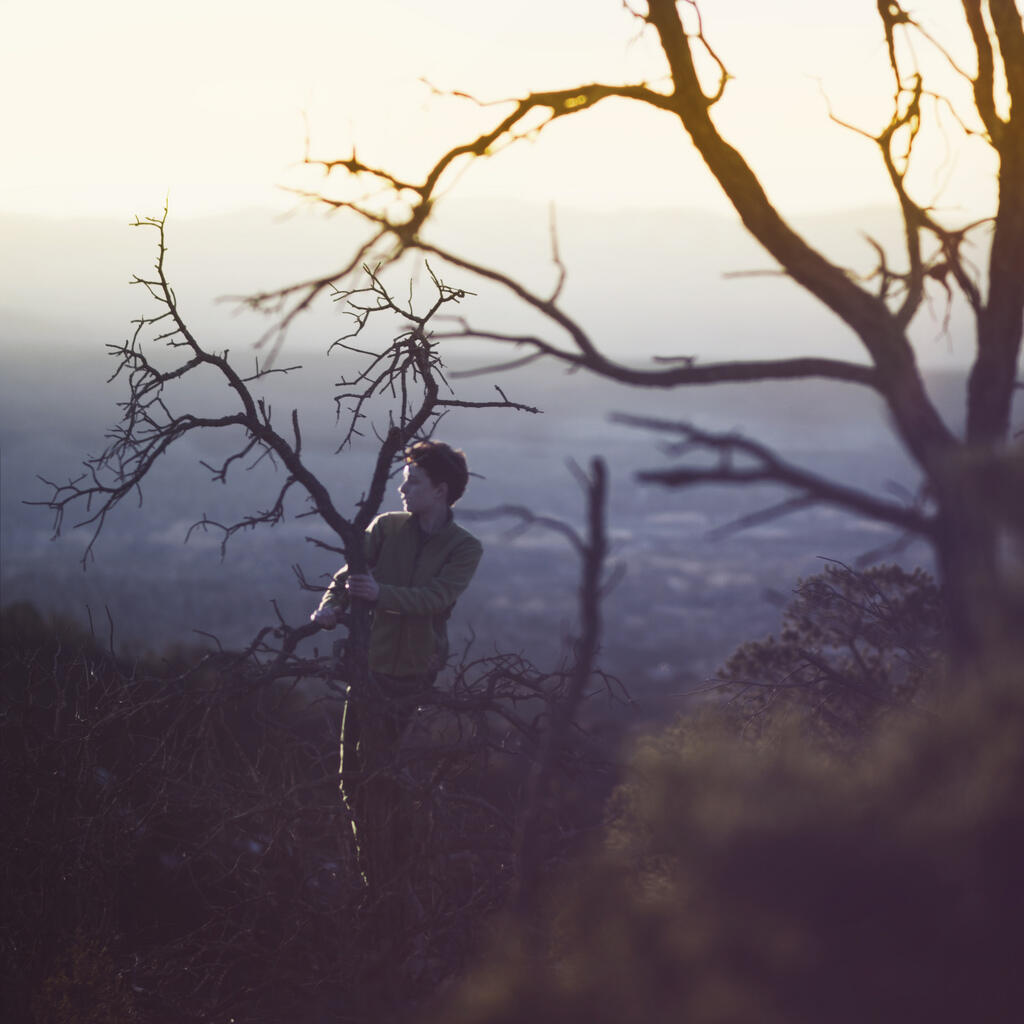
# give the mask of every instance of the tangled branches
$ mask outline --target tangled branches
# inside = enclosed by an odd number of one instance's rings
[[[5,695],[4,723],[25,739],[5,744],[10,781],[50,773],[57,781],[33,802],[30,789],[10,791],[27,824],[8,837],[15,856],[8,948],[15,950],[37,904],[29,893],[47,892],[40,942],[25,954],[30,988],[73,976],[77,946],[69,920],[84,929],[80,946],[129,981],[133,1000],[185,1020],[232,1013],[273,1021],[281,993],[298,994],[306,1003],[355,1001],[358,1013],[372,1019],[383,999],[413,999],[456,971],[470,953],[485,914],[507,902],[513,884],[535,882],[596,820],[606,782],[604,754],[574,722],[582,698],[601,674],[597,668],[600,586],[605,554],[603,466],[595,466],[588,488],[589,531],[574,544],[583,557],[580,638],[574,656],[553,672],[542,672],[521,655],[464,656],[446,688],[420,693],[400,735],[379,743],[371,769],[396,794],[402,821],[371,821],[379,884],[367,889],[337,785],[336,727],[345,695],[371,693],[367,659],[369,606],[355,599],[347,615],[348,638],[329,655],[302,646],[319,628],[279,621],[262,629],[243,652],[220,651],[172,668],[125,664],[90,647],[73,665],[56,656],[48,666],[22,647],[26,684]],[[109,515],[130,495],[140,495],[150,473],[172,447],[196,432],[233,432],[241,436],[229,457],[202,463],[216,482],[229,483],[238,467],[268,461],[284,472],[267,507],[224,524],[203,516],[191,528],[221,530],[223,551],[237,531],[278,524],[289,515],[294,491],[333,533],[337,543],[309,540],[346,558],[351,571],[365,570],[364,532],[381,507],[386,486],[410,441],[428,438],[451,407],[539,411],[504,394],[476,401],[455,397],[430,323],[441,309],[468,296],[429,273],[434,296],[423,312],[393,297],[374,268],[365,287],[335,293],[355,324],[336,344],[364,362],[338,384],[339,456],[372,431],[378,445],[366,485],[347,514],[307,462],[297,409],[280,431],[258,386],[269,376],[301,369],[261,367],[243,377],[227,356],[204,347],[181,312],[166,270],[165,216],[137,222],[159,233],[154,275],[135,279],[158,305],[124,344],[110,347],[129,395],[100,455],[86,459],[81,476],[50,488],[57,533],[71,509],[85,509],[79,522],[93,531],[82,563],[88,562]],[[211,371],[223,386],[224,415],[200,415],[188,383]],[[383,346],[365,340],[371,321],[398,318],[400,330]],[[574,800],[557,799],[560,780],[572,782]]]
[[[149,1019],[203,1020],[234,1015],[255,1021],[288,1020],[297,1006],[318,1012],[356,1007],[371,1020],[383,1002],[415,1000],[458,971],[475,950],[488,914],[506,903],[513,882],[524,789],[551,727],[573,696],[574,665],[544,673],[521,655],[464,656],[447,687],[425,693],[384,771],[413,813],[401,826],[413,838],[389,883],[370,895],[362,883],[337,785],[336,726],[341,701],[337,686],[315,686],[314,668],[333,681],[338,664],[330,657],[291,665],[294,676],[271,678],[257,658],[223,653],[158,665],[123,663],[86,636],[48,626],[30,609],[14,607],[4,614],[0,744],[5,808],[2,927],[5,1015],[21,1020],[30,1005],[46,1020],[72,988],[96,1007]],[[610,782],[606,752],[577,725],[553,749],[545,769],[573,798],[546,802],[534,830],[544,835],[544,864],[558,863],[596,823]],[[414,908],[381,943],[380,918],[397,896]],[[614,697],[617,684],[595,673]]]

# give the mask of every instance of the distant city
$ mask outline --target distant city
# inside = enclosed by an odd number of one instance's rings
[[[514,503],[579,524],[583,500],[565,461],[606,457],[612,478],[609,519],[616,584],[606,597],[603,664],[659,714],[671,708],[675,696],[702,684],[739,642],[771,632],[797,580],[820,571],[825,557],[852,563],[868,555],[928,566],[929,552],[921,543],[899,548],[893,532],[833,508],[814,507],[715,540],[712,531],[786,496],[776,489],[703,488],[674,491],[634,482],[636,470],[669,465],[658,435],[608,422],[612,411],[690,420],[710,430],[739,431],[771,445],[799,464],[870,491],[909,500],[918,485],[876,395],[863,387],[813,381],[661,391],[631,389],[543,362],[511,373],[452,380],[461,397],[491,398],[497,382],[512,399],[538,405],[544,414],[452,411],[437,434],[467,450],[475,477],[457,513]],[[282,482],[269,465],[235,473],[229,487],[213,486],[198,462],[231,451],[222,437],[186,443],[148,481],[140,508],[127,501],[105,528],[87,572],[79,564],[88,536],[70,515],[62,538],[52,543],[49,512],[23,504],[49,493],[37,475],[60,481],[77,474],[83,456],[101,449],[125,382],[104,383],[114,368],[102,345],[128,336],[146,296],[126,285],[130,272],[150,265],[150,241],[125,228],[83,223],[70,251],[57,224],[5,218],[7,293],[0,330],[4,375],[0,390],[1,602],[29,600],[44,610],[87,622],[124,652],[159,651],[213,642],[237,648],[280,614],[293,625],[304,621],[318,596],[299,590],[294,565],[316,586],[325,584],[337,560],[305,542],[307,534],[330,540],[314,518],[234,537],[222,562],[216,533],[185,534],[202,515],[223,521],[267,505]],[[569,278],[565,299],[614,357],[647,366],[658,352],[711,361],[743,353],[849,356],[852,339],[785,280],[724,281],[722,271],[757,268],[764,261],[736,224],[678,210],[663,216],[567,212],[559,221]],[[575,627],[576,557],[562,538],[534,529],[510,539],[506,522],[466,519],[486,544],[485,560],[450,625],[454,648],[473,634],[475,650],[517,649],[541,663],[557,661]],[[241,214],[170,226],[180,298],[212,345],[222,340],[240,366],[255,366],[255,324],[212,302],[217,294],[283,282],[335,259],[339,244],[307,217],[275,225]],[[326,298],[321,310],[292,333],[278,364],[304,369],[267,379],[267,396],[280,423],[299,410],[307,458],[346,511],[360,498],[369,443],[338,456],[333,383],[352,367],[344,353],[321,354],[345,323]],[[552,277],[545,214],[527,207],[455,205],[440,226],[493,260],[541,280]],[[954,429],[963,414],[963,375],[944,357],[970,354],[955,313],[947,336],[936,311],[934,333],[920,340],[931,392]],[[867,223],[881,237],[881,210],[812,218],[804,227],[822,243],[852,257]],[[455,370],[486,366],[521,352],[463,342],[449,350]],[[458,309],[475,323],[508,326],[500,297],[484,288]],[[173,407],[221,412],[231,400],[211,387],[167,396]],[[59,296],[44,271],[52,264],[63,274]]]
[[[476,478],[456,512],[485,543],[485,559],[449,626],[455,651],[472,636],[474,653],[519,650],[545,668],[559,661],[576,627],[577,559],[564,537],[536,526],[510,537],[517,520],[475,519],[472,511],[517,503],[577,525],[582,521],[582,495],[565,462],[603,455],[611,468],[609,576],[617,580],[605,600],[602,665],[624,682],[647,714],[668,714],[681,694],[704,683],[739,642],[772,633],[797,580],[822,571],[825,557],[853,564],[867,554],[927,566],[929,552],[920,542],[886,555],[898,536],[884,527],[833,508],[815,507],[713,540],[712,531],[784,497],[777,489],[696,488],[679,491],[635,483],[635,470],[667,464],[651,434],[610,424],[603,411],[608,386],[596,383],[594,410],[576,416],[558,388],[565,376],[553,375],[546,381],[511,378],[503,386],[548,408],[542,418],[510,413],[449,421],[443,436],[466,446]],[[263,626],[277,621],[273,602],[291,625],[303,622],[319,596],[299,590],[294,564],[311,583],[324,586],[339,560],[305,542],[306,535],[331,540],[318,521],[305,517],[233,538],[222,562],[217,533],[196,532],[185,545],[187,528],[204,514],[222,520],[267,504],[281,480],[268,468],[238,473],[231,488],[209,485],[192,446],[168,462],[144,490],[143,506],[129,501],[107,525],[95,548],[95,562],[84,572],[79,564],[89,533],[72,529],[51,543],[49,512],[20,503],[25,496],[40,500],[48,492],[32,473],[63,479],[75,471],[74,459],[96,448],[99,437],[45,422],[17,444],[4,446],[3,603],[26,599],[44,610],[88,623],[126,653],[156,652],[217,642],[240,648]],[[833,385],[818,414],[804,401],[793,403],[800,413],[787,428],[752,401],[752,431],[763,439],[774,434],[801,464],[877,492],[894,483],[913,489],[895,445],[882,446],[875,426],[863,448],[853,446],[859,412],[848,391]],[[355,500],[366,451],[333,457],[324,437],[313,432],[307,439],[312,461],[343,504]],[[656,407],[647,396],[620,391],[622,409],[642,398],[653,412],[666,413],[680,397],[659,396]],[[706,393],[691,413],[725,416]],[[807,401],[820,395],[812,383],[791,391]],[[326,650],[334,635],[306,643]],[[840,438],[837,450],[822,449],[830,436]],[[392,494],[384,508],[398,507]]]

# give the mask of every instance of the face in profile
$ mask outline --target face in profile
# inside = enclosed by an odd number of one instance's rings
[[[447,487],[444,483],[435,485],[423,468],[415,464],[406,464],[403,473],[403,480],[398,489],[406,512],[416,515],[447,509]]]

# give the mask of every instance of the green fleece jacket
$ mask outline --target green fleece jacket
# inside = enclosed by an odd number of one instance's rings
[[[451,519],[435,534],[425,534],[411,513],[386,513],[376,518],[365,534],[367,560],[380,591],[374,610],[369,657],[370,670],[400,677],[436,672],[448,657],[447,621],[457,600],[471,580],[484,550],[478,540]],[[337,572],[320,605],[345,608],[349,601],[344,585],[349,573],[347,565]]]

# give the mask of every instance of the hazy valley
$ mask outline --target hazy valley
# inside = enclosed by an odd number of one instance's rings
[[[831,508],[817,507],[714,541],[710,532],[783,496],[772,488],[669,491],[633,482],[636,470],[667,465],[658,435],[608,422],[612,411],[690,420],[707,429],[740,432],[773,443],[796,462],[878,493],[912,493],[917,484],[875,396],[863,388],[818,382],[723,386],[665,393],[630,389],[541,363],[522,370],[455,381],[461,397],[492,397],[494,383],[543,414],[453,411],[437,435],[465,447],[477,475],[462,506],[480,510],[511,502],[580,523],[582,498],[565,463],[604,456],[611,470],[612,559],[625,573],[606,599],[605,664],[651,704],[702,682],[739,641],[770,632],[797,578],[820,571],[822,557],[853,561],[898,539],[889,531]],[[9,219],[1,258],[8,282],[0,340],[5,369],[2,396],[3,603],[21,600],[92,623],[120,647],[136,651],[207,641],[197,630],[237,647],[275,618],[274,604],[290,624],[302,621],[317,597],[298,588],[292,565],[320,584],[337,564],[304,540],[310,534],[329,541],[297,500],[286,524],[233,538],[222,561],[216,531],[185,534],[202,515],[225,523],[272,502],[281,481],[266,463],[249,472],[236,465],[227,487],[212,484],[199,462],[226,458],[237,439],[211,438],[175,450],[145,486],[140,509],[129,501],[108,522],[86,573],[79,564],[89,531],[68,528],[53,542],[49,512],[22,503],[48,496],[37,474],[54,481],[76,475],[82,455],[98,451],[127,385],[104,380],[115,368],[102,345],[129,336],[131,318],[147,308],[145,294],[126,280],[152,262],[152,239],[138,230]],[[587,215],[569,210],[560,221],[562,255],[570,271],[564,301],[614,356],[644,366],[655,354],[691,354],[702,361],[750,354],[828,354],[850,358],[851,340],[790,283],[776,279],[728,280],[722,272],[764,265],[736,225],[693,213]],[[215,297],[290,280],[336,262],[348,229],[300,216],[274,225],[242,214],[171,225],[169,258],[184,310],[208,344],[225,345],[243,368],[267,354],[251,347],[265,325]],[[535,529],[510,540],[511,521],[472,524],[486,543],[486,558],[451,627],[456,645],[473,631],[477,650],[521,648],[539,661],[556,659],[574,627],[575,557],[563,540]],[[335,382],[354,367],[351,355],[323,350],[348,327],[327,299],[290,335],[277,365],[303,368],[264,382],[278,422],[299,410],[307,456],[345,509],[360,498],[367,464],[366,445],[336,456]],[[553,275],[543,210],[457,205],[439,229],[541,285]],[[952,424],[961,416],[960,377],[948,361],[967,350],[954,316],[949,337],[921,339],[934,364],[929,385]],[[458,309],[475,324],[530,328],[498,293],[482,288]],[[850,253],[860,225],[884,221],[875,213],[816,219],[806,227],[821,242]],[[447,361],[457,371],[502,362],[510,353],[493,345],[454,343]],[[226,399],[214,382],[168,398],[177,411],[224,412]],[[915,565],[928,559],[919,543],[894,556]]]

